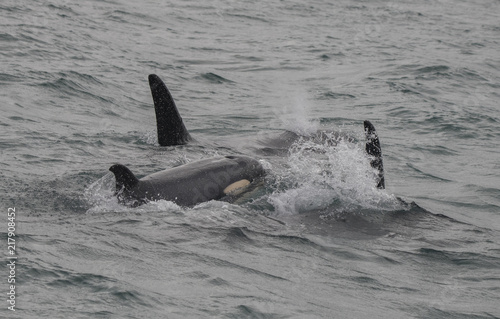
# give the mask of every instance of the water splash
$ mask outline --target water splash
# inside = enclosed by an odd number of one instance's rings
[[[108,212],[134,212],[138,213],[143,212],[166,211],[177,211],[181,210],[181,207],[171,201],[161,200],[144,204],[137,208],[128,207],[119,203],[117,198],[114,194],[115,190],[115,178],[112,173],[108,173],[87,187],[83,193],[84,199],[92,206],[86,213],[99,213],[97,214]]]
[[[401,209],[401,204],[394,195],[388,193],[384,190],[377,189],[375,180],[376,172],[370,165],[369,158],[359,144],[350,142],[333,133],[322,144],[315,140],[303,138],[293,145],[284,167],[275,172],[275,189],[268,199],[278,214],[298,214],[302,212],[315,210],[332,209],[336,211],[347,211],[364,209],[383,210],[390,210]],[[332,147],[332,139],[335,139],[336,146]]]
[[[84,199],[92,206],[87,212],[93,213],[98,212],[111,211],[109,210],[115,211],[120,210],[120,206],[117,199],[114,195],[115,183],[115,178],[113,174],[109,172],[98,180],[93,183],[86,188],[83,194]]]

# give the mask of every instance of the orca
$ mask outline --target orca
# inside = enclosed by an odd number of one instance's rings
[[[154,74],[150,74],[148,78],[155,109],[158,135],[158,142],[160,146],[168,146],[183,145],[188,143],[193,140],[186,128],[180,115],[170,92],[160,77]],[[379,138],[374,126],[370,121],[364,120],[364,126],[366,141],[365,149],[367,154],[371,157],[371,165],[376,171],[376,187],[380,189],[385,189],[385,183],[382,154]],[[276,138],[270,138],[264,142],[265,146],[261,150],[263,154],[282,155],[287,153],[290,146],[298,140],[301,136],[295,132],[285,131]],[[329,139],[330,134],[319,130],[317,133],[309,137],[315,141],[320,142],[327,142],[334,147],[339,137],[337,133],[334,139]],[[353,142],[355,140],[348,136],[342,136],[345,140]]]
[[[135,207],[151,201],[164,200],[171,201],[181,206],[194,206],[200,203],[212,200],[230,199],[235,198],[255,188],[266,174],[265,170],[257,160],[246,156],[231,155],[200,160],[180,166],[154,173],[139,179],[125,166],[121,164],[115,164],[108,169],[115,175],[116,184],[115,193],[120,203],[130,206]],[[148,78],[155,109],[159,146],[170,146],[183,145],[193,141],[183,122],[173,98],[164,82],[156,74],[151,74]],[[371,122],[366,120],[364,124],[366,142],[365,149],[370,158],[370,164],[376,171],[376,185],[380,190],[385,188],[384,170],[380,142],[375,128]],[[278,150],[278,155],[295,143],[301,136],[295,132],[286,131],[278,137],[267,141],[270,148]],[[339,134],[333,139],[325,132],[319,131],[310,138],[318,142],[326,142],[335,147]],[[350,141],[354,140],[349,137],[342,137]]]
[[[246,156],[233,156],[216,157],[193,162],[173,168],[154,173],[139,179],[125,165],[119,164],[112,165],[109,170],[115,175],[116,183],[115,194],[118,198],[119,202],[128,206],[135,207],[151,201],[165,200],[174,202],[180,206],[190,207],[203,202],[228,198],[234,198],[254,188],[265,174],[265,170],[257,160]]]

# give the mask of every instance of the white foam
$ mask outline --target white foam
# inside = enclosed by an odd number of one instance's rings
[[[333,147],[326,142],[322,144],[306,139],[301,139],[291,148],[286,167],[274,173],[279,177],[278,184],[286,186],[277,189],[269,196],[268,200],[274,207],[277,214],[296,214],[307,211],[324,209],[330,207],[340,210],[364,209],[385,210],[392,210],[400,208],[399,202],[395,196],[377,188],[375,178],[376,172],[370,165],[369,159],[361,145],[340,139],[336,147]]]

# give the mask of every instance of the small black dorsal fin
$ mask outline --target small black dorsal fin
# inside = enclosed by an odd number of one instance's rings
[[[168,89],[162,80],[156,74],[151,74],[148,78],[151,91],[154,103],[157,123],[158,143],[162,146],[170,146],[186,144],[191,138],[178,111],[174,101]]]
[[[381,148],[379,139],[374,126],[370,121],[365,120],[364,125],[366,140],[366,150],[367,154],[374,157],[371,161],[371,166],[378,170],[377,188],[381,189],[385,189],[385,181],[383,164]]]
[[[116,192],[118,192],[124,188],[125,190],[129,190],[138,184],[139,181],[129,169],[125,166],[121,164],[115,164],[109,168],[110,171],[114,173],[116,181]]]

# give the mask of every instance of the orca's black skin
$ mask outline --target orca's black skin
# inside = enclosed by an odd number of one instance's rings
[[[191,140],[191,137],[184,125],[183,121],[178,111],[174,101],[169,91],[163,81],[156,74],[151,74],[148,78],[151,91],[154,103],[156,116],[157,125],[158,141],[161,146],[168,146],[181,145],[185,144]]]
[[[365,119],[364,125],[366,140],[366,150],[367,154],[373,156],[373,158],[371,161],[371,166],[376,169],[377,169],[378,173],[377,188],[381,189],[385,189],[385,183],[383,163],[382,157],[382,153],[379,139],[377,134],[375,128],[371,122]]]
[[[225,189],[234,183],[245,180],[255,185],[261,176],[265,175],[264,169],[257,160],[244,156],[226,156],[201,160],[155,173],[139,179],[124,165],[118,164],[111,166],[109,170],[114,173],[116,181],[116,195],[121,203],[134,207],[150,201],[165,200],[174,202],[181,206],[193,206],[202,202],[221,199],[227,195]]]

